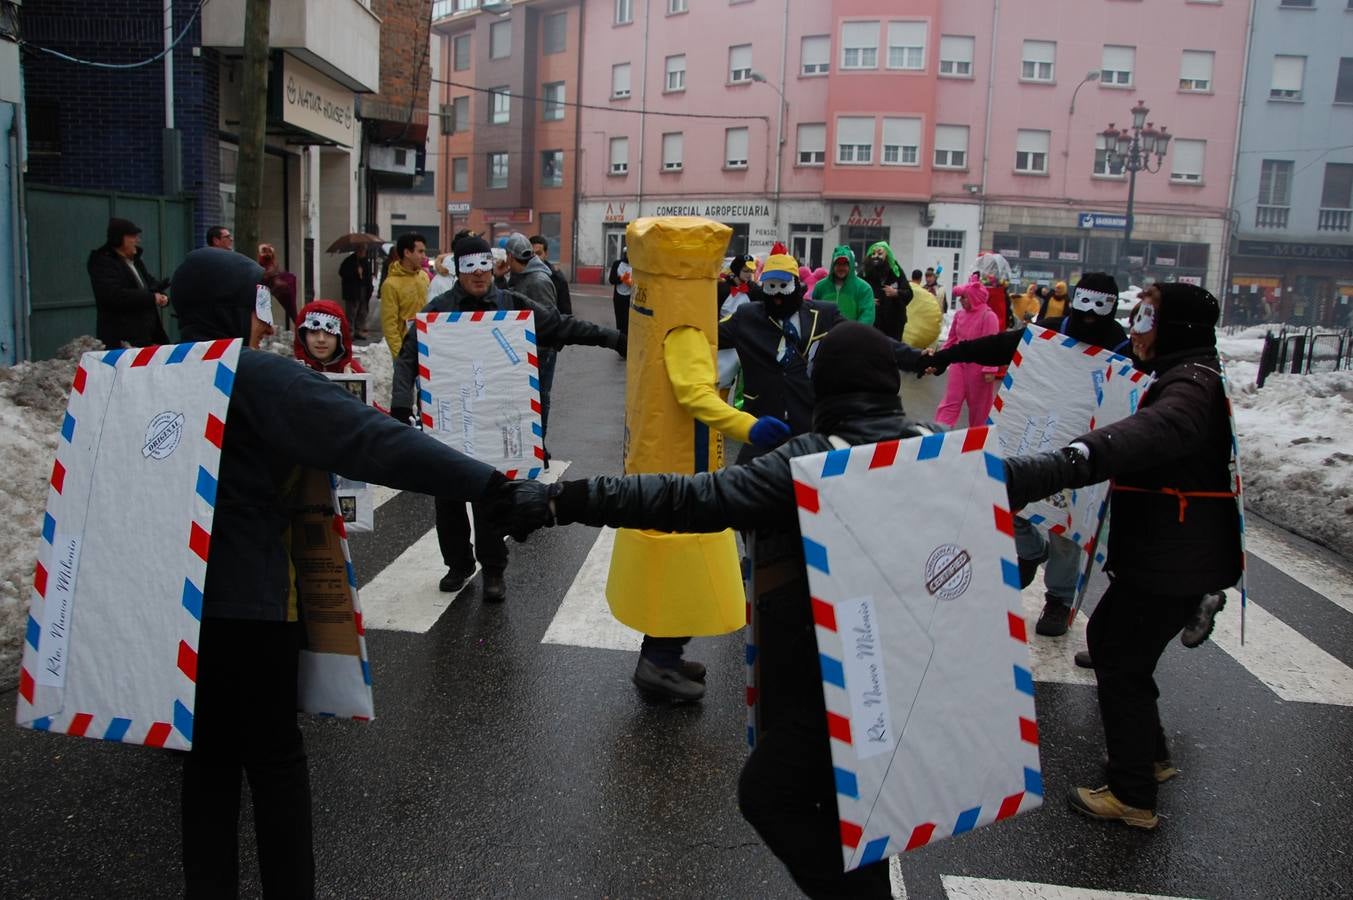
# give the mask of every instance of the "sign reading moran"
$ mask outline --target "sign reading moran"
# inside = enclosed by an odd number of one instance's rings
[[[745,204],[727,203],[707,203],[705,204],[661,204],[656,206],[655,216],[699,216],[716,220],[758,217],[770,217],[772,208],[767,204],[749,203]]]
[[[1341,244],[1303,243],[1274,241],[1239,240],[1236,254],[1241,256],[1340,262],[1353,262],[1353,244]]]
[[[355,101],[353,92],[286,53],[281,53],[272,73],[275,86],[273,107],[270,111],[270,118],[309,133],[320,139],[344,146],[354,146]]]

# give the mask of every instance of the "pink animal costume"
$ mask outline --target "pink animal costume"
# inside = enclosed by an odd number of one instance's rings
[[[994,398],[997,367],[985,366],[974,363],[956,363],[947,368],[948,378],[945,396],[935,412],[935,420],[941,424],[951,427],[957,422],[961,405],[966,401],[968,409],[968,426],[973,427],[985,424]],[[955,314],[946,340],[943,346],[947,348],[957,343],[995,334],[1000,330],[996,315],[988,306],[988,290],[978,281],[971,281],[954,289],[953,293],[960,301],[961,307]]]

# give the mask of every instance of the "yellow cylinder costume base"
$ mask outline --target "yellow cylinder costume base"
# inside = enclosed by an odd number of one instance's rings
[[[711,636],[734,632],[745,625],[746,611],[739,557],[733,532],[729,530],[714,534],[670,534],[622,529],[616,535],[606,593],[612,613],[622,623],[653,637]]]

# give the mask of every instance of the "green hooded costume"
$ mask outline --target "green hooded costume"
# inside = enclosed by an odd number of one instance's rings
[[[888,263],[893,276],[898,277],[903,277],[902,269],[900,264],[897,260],[891,247],[886,241],[878,241],[868,247],[866,256],[871,257],[876,249],[882,248],[885,252]]]
[[[835,303],[844,318],[872,325],[875,320],[874,294],[870,285],[856,274],[856,260],[852,250],[847,245],[838,245],[833,251],[827,277],[818,282],[813,289],[812,299]],[[849,261],[849,271],[843,282],[838,285],[833,271],[836,261],[843,258]]]

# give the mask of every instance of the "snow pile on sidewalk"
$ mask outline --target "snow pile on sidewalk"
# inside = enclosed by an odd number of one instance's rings
[[[1231,384],[1241,452],[1247,508],[1287,529],[1329,547],[1348,557],[1353,557],[1353,371],[1303,375],[1269,375],[1262,389],[1254,387],[1267,326],[1255,326],[1232,336],[1219,336],[1218,342]]]
[[[92,337],[82,337],[61,348],[54,359],[0,368],[0,471],[5,472],[0,484],[0,598],[0,685],[11,685],[17,680],[17,669],[32,587],[37,544],[49,489],[49,480],[69,391],[79,357],[86,351],[102,349],[102,345]]]
[[[79,357],[85,352],[102,349],[100,342],[86,335],[61,348],[54,359],[0,367],[0,470],[6,474],[0,485],[0,603],[0,688],[15,684],[32,585],[37,543],[48,495],[50,474],[71,384]],[[386,345],[382,342],[356,348],[363,366],[374,375],[374,397],[384,407],[389,401],[393,364]],[[286,331],[265,340],[264,349],[290,357],[293,338]]]

